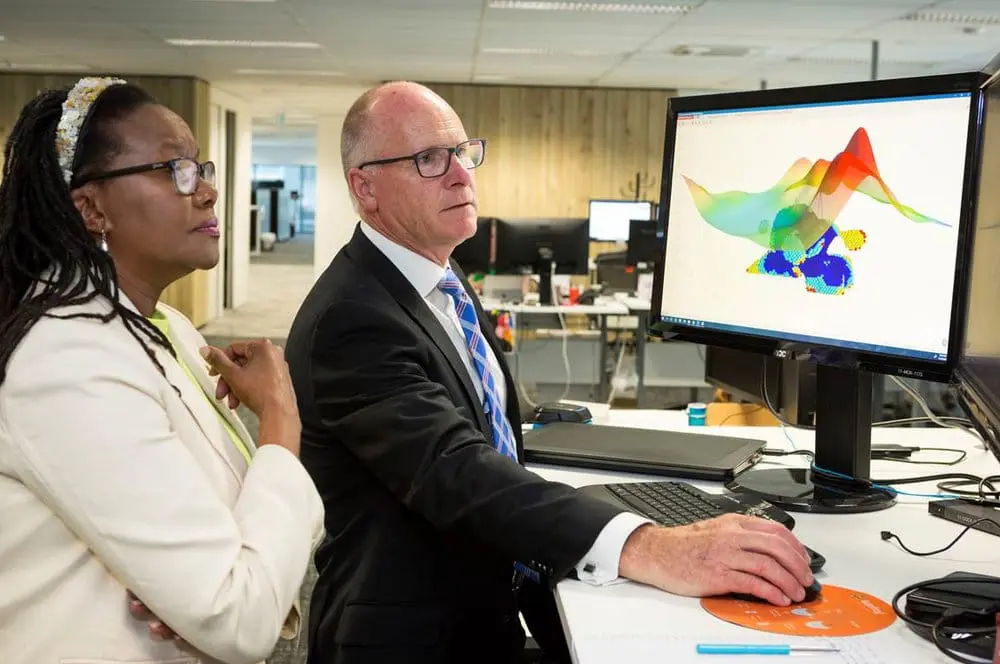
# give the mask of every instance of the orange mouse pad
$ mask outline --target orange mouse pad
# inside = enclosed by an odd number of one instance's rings
[[[705,598],[701,601],[702,606],[712,615],[728,622],[760,631],[796,636],[839,637],[862,635],[882,630],[892,624],[896,618],[893,608],[884,601],[862,592],[825,584],[818,598],[812,602],[805,602],[784,607],[772,605],[762,600],[755,601],[724,596]]]

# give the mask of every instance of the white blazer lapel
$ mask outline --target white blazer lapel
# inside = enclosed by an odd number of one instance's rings
[[[179,356],[186,363],[205,394],[210,395],[216,411],[229,423],[240,438],[252,456],[256,450],[255,443],[245,425],[235,412],[224,403],[214,398],[217,383],[217,379],[213,379],[208,373],[208,365],[199,353],[195,351],[180,341],[176,341],[175,345]]]
[[[190,413],[207,440],[221,457],[240,483],[246,470],[247,465],[233,445],[221,424],[218,414],[201,391],[201,387],[193,382],[181,366],[179,360],[187,361],[181,345],[174,343],[179,355],[176,359],[166,351],[158,347],[154,350],[164,368],[167,380],[179,391],[181,400]],[[192,374],[197,375],[197,366],[188,365],[192,370]]]

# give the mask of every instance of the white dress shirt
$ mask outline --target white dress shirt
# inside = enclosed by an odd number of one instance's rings
[[[361,230],[367,239],[386,256],[421,296],[445,330],[458,352],[481,401],[484,397],[481,381],[473,363],[452,298],[437,287],[445,274],[446,268],[388,239],[362,221]],[[590,549],[576,566],[578,578],[595,586],[617,580],[621,553],[627,539],[636,528],[651,521],[629,512],[622,512],[606,524]],[[497,388],[501,411],[506,412],[507,396],[504,374],[491,347],[486,345],[488,366]],[[519,427],[520,422],[510,424]]]

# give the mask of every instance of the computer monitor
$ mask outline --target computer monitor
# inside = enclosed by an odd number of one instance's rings
[[[654,203],[647,201],[609,200],[592,199],[589,204],[590,237],[592,241],[626,242],[629,236],[629,222],[633,219],[653,219]]]
[[[480,217],[477,221],[477,229],[475,235],[462,243],[454,250],[451,256],[466,273],[488,273],[492,268],[492,256],[494,219],[487,217]]]
[[[974,236],[971,252],[969,282],[964,341],[954,378],[959,402],[996,457],[1000,460],[1000,287],[1000,189],[995,185],[1000,172],[1000,74],[996,74],[986,86],[985,112],[982,136],[981,174],[976,202]]]
[[[749,492],[791,511],[855,512],[880,510],[894,504],[894,494],[870,486],[872,371],[946,382],[955,366],[961,345],[971,200],[977,181],[982,97],[979,86],[985,77],[978,72],[836,85],[671,98],[668,103],[660,221],[665,233],[663,257],[655,276],[651,316],[653,334],[817,363],[816,454],[811,469],[751,469],[726,485],[732,490]]]
[[[758,353],[717,346],[705,346],[705,382],[719,388],[742,401],[758,404],[761,409],[767,407],[777,411],[784,421],[793,425],[811,427],[815,420],[817,399],[816,388],[816,367],[814,363],[783,359]],[[885,399],[885,377],[877,374],[873,377],[872,404],[873,413],[881,413]]]
[[[589,221],[585,218],[557,218],[499,219],[495,220],[496,249],[494,271],[498,274],[538,274],[540,278],[539,289],[539,299],[542,304],[552,304],[552,282],[550,277],[554,274],[584,275],[589,273]]]
[[[661,253],[662,233],[659,232],[656,220],[644,219],[631,219],[629,223],[629,230],[626,263],[630,267],[652,268],[659,259]]]

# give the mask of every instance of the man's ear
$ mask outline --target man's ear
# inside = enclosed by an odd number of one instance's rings
[[[74,205],[82,216],[85,226],[90,233],[97,236],[103,232],[110,233],[112,229],[110,221],[104,213],[100,199],[93,187],[86,185],[73,190],[70,195]]]
[[[374,181],[370,174],[365,172],[360,169],[355,168],[348,171],[348,186],[351,194],[358,203],[361,210],[368,213],[373,213],[377,211],[378,207]]]

